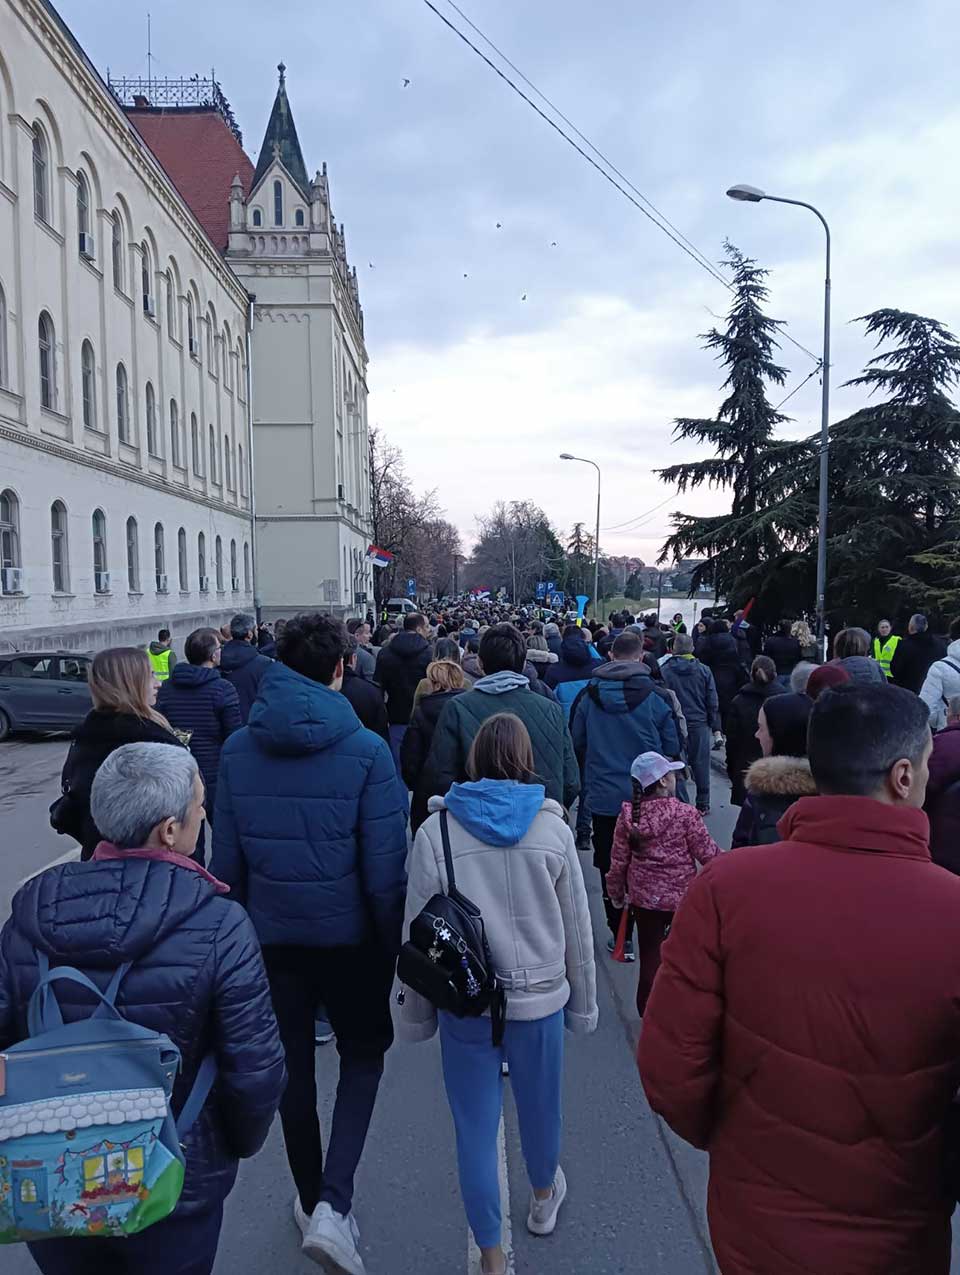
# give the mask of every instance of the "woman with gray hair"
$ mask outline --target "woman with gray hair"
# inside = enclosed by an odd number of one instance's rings
[[[30,880],[14,896],[11,915],[0,934],[0,1051],[28,1036],[27,1007],[39,979],[38,952],[53,966],[73,966],[104,990],[119,966],[130,964],[116,997],[117,1008],[130,1021],[168,1036],[181,1050],[182,1066],[173,1091],[173,1114],[179,1114],[205,1055],[215,1054],[218,1074],[212,1092],[183,1142],[187,1169],[179,1204],[168,1218],[129,1238],[50,1239],[27,1247],[43,1275],[134,1275],[209,1275],[214,1264],[225,1199],[235,1182],[238,1159],[254,1155],[264,1143],[285,1083],[284,1059],[258,941],[244,908],[222,897],[228,890],[191,858],[203,819],[203,786],[195,759],[186,749],[157,743],[133,743],[114,750],[98,769],[91,790],[91,812],[103,838],[90,861],[58,864]],[[57,997],[66,1023],[90,1016],[94,998],[73,983]]]

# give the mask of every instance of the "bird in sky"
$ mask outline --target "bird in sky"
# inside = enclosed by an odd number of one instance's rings
[[[527,300],[527,293],[523,293],[521,297],[521,301],[524,302]]]
[[[556,248],[558,245],[557,241],[552,241],[551,246],[552,247]]]
[[[464,272],[463,277],[465,279],[469,278],[468,277],[468,273]]]
[[[376,268],[374,264],[375,263],[369,262],[368,265],[371,270]]]
[[[405,89],[410,86],[412,80],[408,78],[404,78],[402,82],[402,87]]]
[[[502,228],[502,223],[497,221],[496,226],[497,230],[498,229]]]

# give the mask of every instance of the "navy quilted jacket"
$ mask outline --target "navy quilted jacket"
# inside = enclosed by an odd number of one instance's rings
[[[157,708],[177,730],[191,733],[189,747],[197,761],[206,789],[208,811],[212,812],[215,805],[216,783],[222,745],[230,735],[242,726],[239,693],[221,674],[217,668],[207,668],[181,662],[175,666],[169,679],[162,684],[158,695]]]
[[[233,896],[245,904],[263,945],[328,947],[360,944],[373,937],[391,954],[399,950],[405,897],[406,799],[387,743],[362,727],[350,703],[341,695],[277,662],[264,673],[248,726],[232,736],[223,747],[215,813],[211,871],[232,887]]]
[[[177,1216],[205,1212],[225,1198],[235,1182],[238,1159],[255,1155],[264,1142],[285,1085],[284,1059],[257,937],[243,909],[220,894],[200,874],[170,863],[131,859],[66,864],[49,869],[23,886],[13,899],[11,916],[0,935],[0,1050],[27,1037],[27,1003],[38,980],[37,951],[45,951],[52,965],[76,966],[104,989],[118,964],[134,962],[120,988],[116,1004],[128,1020],[168,1035],[180,1049],[184,1066],[174,1088],[173,1107],[178,1112],[189,1092],[202,1058],[213,1049],[218,1061],[217,1080],[197,1121],[185,1139],[186,1177]],[[62,983],[55,989],[66,1022],[87,1016],[94,1006],[93,998],[77,985]]]

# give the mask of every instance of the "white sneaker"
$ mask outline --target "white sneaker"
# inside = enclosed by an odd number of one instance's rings
[[[322,1201],[315,1209],[309,1221],[302,1245],[302,1252],[330,1275],[365,1275],[365,1269],[358,1250],[359,1230],[352,1213],[345,1216],[336,1212],[328,1202]]]
[[[550,1196],[543,1200],[538,1200],[531,1192],[531,1198],[527,1221],[528,1230],[535,1235],[544,1236],[551,1234],[555,1230],[559,1210],[565,1199],[567,1192],[567,1184],[562,1168],[558,1166]]]
[[[310,1217],[305,1212],[303,1208],[298,1193],[294,1201],[294,1217],[303,1237],[306,1236],[310,1223]]]

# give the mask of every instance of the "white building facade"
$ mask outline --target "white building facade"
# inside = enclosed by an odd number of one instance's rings
[[[180,637],[199,624],[220,624],[237,610],[251,610],[254,597],[248,353],[249,303],[246,290],[58,17],[42,0],[0,0],[0,648],[83,649],[148,641],[164,625]]]

